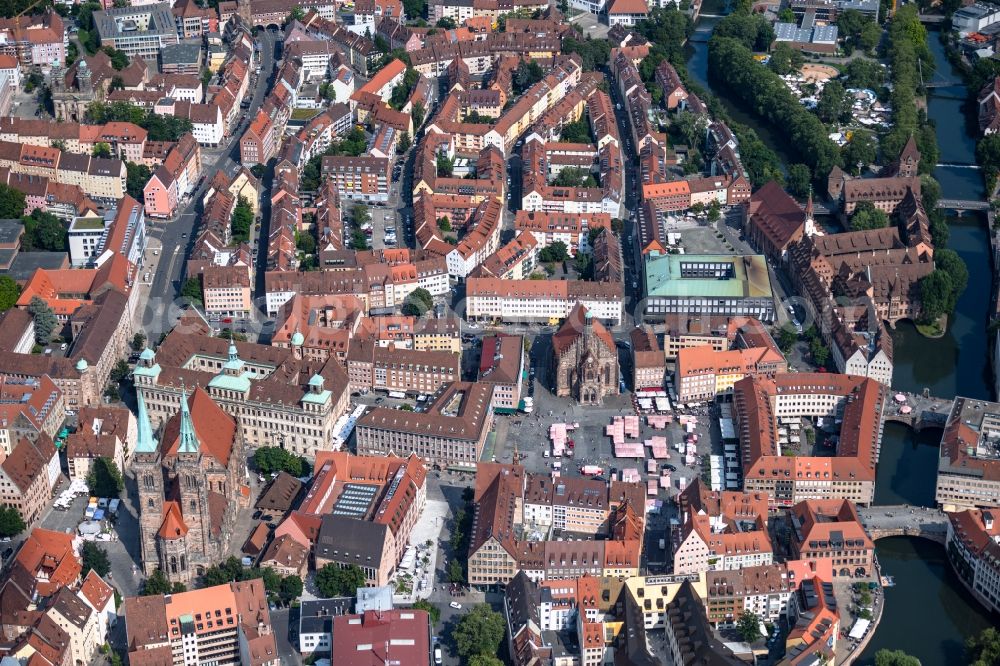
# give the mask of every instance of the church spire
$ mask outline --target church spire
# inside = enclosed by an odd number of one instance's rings
[[[179,453],[199,453],[199,445],[195,433],[187,398],[186,390],[182,390],[180,434],[180,442],[178,450]]]
[[[141,390],[137,392],[137,398],[138,404],[137,409],[138,435],[135,453],[155,453],[157,450],[157,442],[153,435],[152,428],[143,396]]]

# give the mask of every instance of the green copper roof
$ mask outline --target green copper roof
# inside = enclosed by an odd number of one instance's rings
[[[251,387],[251,383],[247,372],[239,375],[229,374],[221,374],[217,375],[210,380],[208,386],[211,388],[217,388],[225,390],[236,391],[245,393],[249,391]]]
[[[179,453],[198,453],[200,449],[199,444],[194,429],[186,394],[182,392],[181,411],[180,436]]]
[[[148,347],[142,351],[139,358],[144,361],[151,360],[155,357],[154,353],[152,349]]]
[[[333,393],[329,390],[324,390],[319,392],[308,392],[303,396],[302,401],[306,403],[325,404],[330,398]]]
[[[134,453],[155,453],[157,450],[157,441],[153,436],[151,424],[148,415],[144,399],[141,391],[137,391],[137,397],[138,403],[137,412],[138,437]]]
[[[76,369],[81,372],[85,372],[88,369],[89,365],[86,359],[81,358],[75,365]]]
[[[291,340],[291,344],[295,346],[301,346],[304,342],[304,337],[302,333],[297,330],[293,334]]]
[[[141,365],[137,365],[134,370],[134,376],[149,377],[155,378],[160,374],[161,368],[158,363],[148,367]]]
[[[223,370],[240,371],[243,367],[243,363],[240,359],[235,344],[230,344],[228,352],[228,359],[223,366]]]
[[[719,255],[664,254],[647,258],[644,265],[648,297],[713,298],[771,298],[772,292],[766,262],[762,255],[745,255],[741,256]],[[726,268],[726,273],[718,276],[711,274],[715,267]]]

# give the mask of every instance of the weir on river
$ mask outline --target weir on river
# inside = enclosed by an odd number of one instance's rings
[[[885,591],[886,611],[870,643],[857,663],[871,666],[877,649],[904,649],[926,664],[963,663],[964,639],[995,623],[959,582],[946,560],[943,547],[932,541],[910,537],[896,537],[879,540],[876,551],[884,573],[894,577],[898,585]],[[921,336],[910,322],[900,322],[893,332],[894,350],[893,390],[918,394],[927,389],[931,395],[950,400],[958,395],[991,400],[993,391],[986,332],[991,296],[990,240],[983,213],[967,208],[965,214],[946,213],[950,229],[949,247],[964,259],[969,271],[969,282],[943,337],[933,340]],[[899,423],[886,423],[876,483],[876,505],[900,505],[933,506],[940,428],[929,427],[917,432]],[[946,165],[974,165],[976,119],[967,117],[962,105],[968,94],[962,85],[933,88],[929,98],[929,115],[936,123],[941,165],[933,173],[942,186],[942,199],[973,203],[985,200],[980,170]],[[702,17],[688,46],[688,72],[701,86],[712,90],[707,73],[707,41],[719,19]],[[791,154],[781,136],[714,90],[733,119],[754,128],[762,140],[787,164],[802,161]],[[947,59],[937,32],[931,32],[928,40],[935,59],[939,80],[956,82],[962,79]]]

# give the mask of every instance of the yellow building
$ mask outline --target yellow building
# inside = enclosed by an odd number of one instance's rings
[[[675,597],[683,582],[690,581],[695,590],[702,599],[707,598],[707,580],[705,571],[696,574],[682,575],[636,576],[629,578],[625,582],[627,592],[642,610],[644,617],[644,625],[646,629],[660,628],[664,627],[666,607]]]

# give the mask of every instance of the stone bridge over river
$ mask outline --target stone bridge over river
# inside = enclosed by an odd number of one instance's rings
[[[859,509],[859,513],[867,532],[873,541],[888,537],[899,536],[921,537],[944,545],[946,538],[948,520],[943,510],[905,505],[897,506],[875,506]]]
[[[937,398],[933,396],[901,392],[893,392],[884,413],[884,421],[889,422],[896,422],[905,424],[918,431],[928,427],[944,428],[954,400]]]

